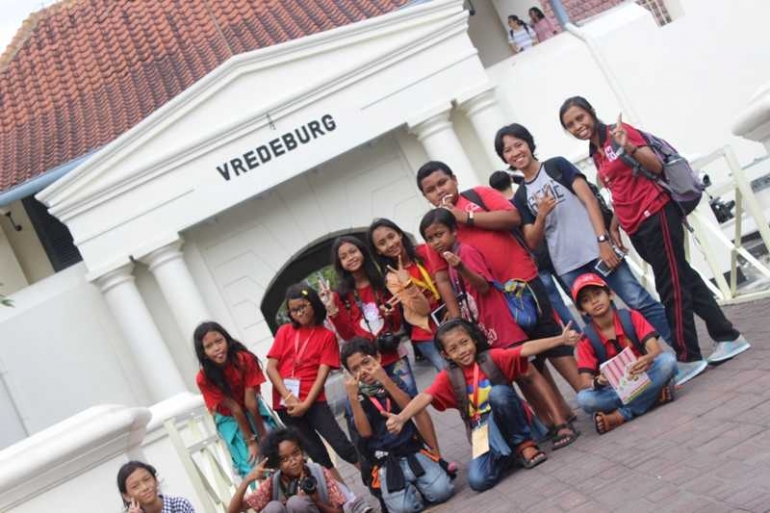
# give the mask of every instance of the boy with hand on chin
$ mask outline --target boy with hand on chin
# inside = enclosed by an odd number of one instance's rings
[[[380,496],[388,511],[393,513],[422,511],[427,503],[436,504],[448,500],[455,491],[450,477],[440,463],[437,448],[428,446],[417,432],[428,432],[431,439],[433,435],[433,427],[429,416],[424,412],[397,434],[391,434],[386,427],[386,415],[400,413],[411,399],[406,390],[406,386],[399,380],[388,376],[381,364],[381,356],[368,340],[361,338],[353,338],[342,347],[341,361],[349,373],[344,383],[349,399],[348,414],[353,420],[351,428],[359,434],[365,459],[372,464],[371,488],[374,493]]]
[[[606,283],[596,274],[586,273],[576,278],[571,291],[575,304],[582,314],[591,318],[576,348],[576,354],[583,387],[577,395],[578,404],[588,413],[593,413],[596,432],[603,434],[645,413],[655,405],[670,402],[674,399],[674,388],[673,379],[677,371],[676,356],[663,350],[658,340],[658,334],[639,312],[632,310],[616,310],[612,302],[612,293]],[[625,405],[600,371],[601,364],[617,355],[628,346],[637,358],[628,371],[633,376],[646,372],[651,382],[638,396]]]

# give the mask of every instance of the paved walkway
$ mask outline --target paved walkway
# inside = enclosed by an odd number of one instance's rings
[[[736,358],[708,371],[678,390],[677,400],[601,437],[595,433],[591,420],[581,411],[577,425],[583,435],[570,447],[549,454],[549,460],[534,470],[513,470],[493,489],[480,494],[471,490],[466,483],[464,469],[470,457],[470,450],[457,411],[438,413],[430,408],[445,458],[459,462],[462,469],[456,482],[456,493],[452,500],[431,510],[486,513],[523,511],[532,512],[552,512],[571,511],[596,513],[606,511],[635,512],[665,512],[770,511],[770,300],[726,307],[728,316],[753,344],[752,349]],[[357,492],[368,495],[353,467],[343,463],[341,470],[347,482],[353,484]],[[422,388],[433,379],[433,370],[420,365],[417,378]],[[704,327],[701,323],[699,333],[705,355],[712,350]],[[563,389],[568,400],[574,405],[574,392]]]

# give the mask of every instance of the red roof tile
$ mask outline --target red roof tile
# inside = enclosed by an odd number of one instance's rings
[[[123,133],[233,55],[276,44],[390,12],[406,4],[406,0],[64,0],[29,16],[0,60],[0,191],[8,189],[104,145]]]

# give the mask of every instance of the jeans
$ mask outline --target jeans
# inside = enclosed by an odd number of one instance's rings
[[[412,471],[406,458],[400,458],[399,463],[407,485],[404,489],[392,492],[387,489],[386,468],[379,468],[382,495],[382,499],[387,507],[388,511],[392,513],[406,513],[422,511],[425,507],[425,501],[435,504],[444,502],[450,498],[454,492],[454,485],[446,472],[442,469],[440,465],[423,454],[416,454],[415,456],[425,472],[422,476],[416,477]]]
[[[572,321],[573,326],[576,330],[580,330],[578,324],[573,317],[568,307],[564,302],[558,289],[558,285],[555,280],[555,276],[551,272],[542,271],[538,274],[546,291],[552,307],[557,313],[561,320],[565,325]]]
[[[413,347],[426,359],[432,364],[437,371],[444,369],[446,365],[446,363],[432,339],[428,341],[412,341]]]
[[[647,373],[651,383],[643,392],[627,405],[623,405],[619,397],[610,385],[598,390],[584,389],[577,394],[577,401],[580,407],[587,413],[602,412],[607,413],[618,410],[626,421],[630,420],[647,412],[657,401],[662,389],[677,373],[677,362],[673,354],[664,351],[654,359]]]
[[[735,340],[740,334],[726,317],[698,272],[691,267],[686,258],[684,244],[684,233],[682,214],[672,200],[661,211],[646,219],[630,237],[634,247],[642,258],[650,264],[653,270],[658,293],[665,307],[672,333],[672,338],[668,340],[675,350],[679,361],[689,362],[703,359],[700,349],[694,321],[694,313],[704,320],[710,337],[718,342]]]
[[[603,278],[612,291],[631,309],[639,311],[655,329],[663,340],[671,342],[671,334],[666,315],[666,310],[660,302],[656,301],[634,276],[627,262],[622,261],[620,265],[611,273]],[[570,289],[579,275],[589,272],[596,273],[595,266],[599,259],[594,261],[559,276]]]
[[[513,451],[517,445],[532,439],[528,418],[521,400],[513,388],[508,385],[494,385],[490,392],[488,400],[491,410],[485,419],[489,426],[489,441],[490,451],[470,461],[467,472],[467,479],[471,489],[481,492],[494,486],[500,479],[503,473],[511,464],[515,455]]]
[[[408,394],[412,397],[416,396],[418,392],[414,375],[407,357],[402,357],[400,360],[384,366],[384,369],[391,378],[397,376],[406,386]]]

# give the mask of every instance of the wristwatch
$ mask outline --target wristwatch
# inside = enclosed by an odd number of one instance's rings
[[[597,236],[597,242],[600,243],[609,242],[610,240],[609,235],[605,233],[599,236]]]

